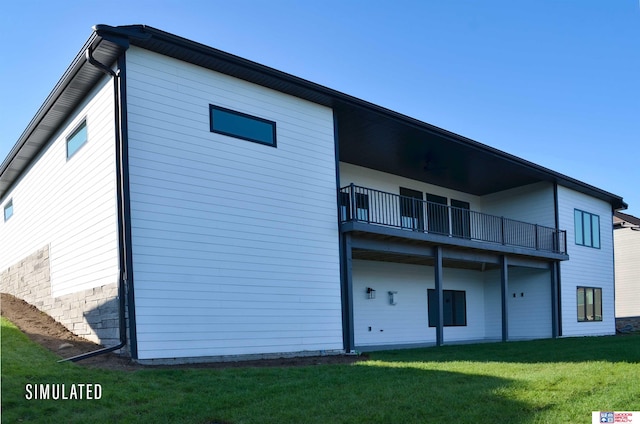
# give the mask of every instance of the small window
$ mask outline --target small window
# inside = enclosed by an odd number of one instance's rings
[[[4,221],[7,221],[13,214],[13,202],[14,201],[10,200],[9,201],[4,207]]]
[[[577,287],[577,316],[578,322],[601,321],[603,317],[602,310],[602,288],[584,287]]]
[[[447,290],[443,290],[443,326],[467,326],[466,315],[466,291]],[[438,305],[437,298],[437,292],[433,289],[428,289],[428,315],[429,327],[435,327],[437,320],[437,309]]]
[[[83,121],[73,132],[67,139],[66,146],[67,144],[67,159],[71,158],[87,141],[87,130],[86,121]]]
[[[210,105],[210,130],[213,132],[246,140],[276,147],[276,123],[265,119],[249,115],[217,106]]]
[[[575,244],[595,248],[600,248],[600,235],[599,216],[586,212],[575,209],[574,211],[575,229]]]

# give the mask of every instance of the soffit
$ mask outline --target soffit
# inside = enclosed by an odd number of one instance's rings
[[[0,166],[0,199],[4,195],[33,161],[48,142],[54,137],[71,114],[104,74],[95,67],[87,63],[85,59],[85,52],[87,48],[91,48],[95,59],[104,64],[112,65],[123,50],[123,46],[119,43],[106,40],[96,37],[94,33],[83,47],[45,101],[19,139]]]

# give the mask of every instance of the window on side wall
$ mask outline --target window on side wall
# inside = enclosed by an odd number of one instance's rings
[[[7,203],[6,203],[3,209],[4,213],[4,221],[6,222],[13,214],[13,201],[12,199]]]
[[[574,210],[575,232],[575,243],[578,245],[596,248],[600,248],[600,232],[599,217],[600,216],[576,209]]]
[[[87,141],[87,130],[86,121],[85,119],[67,138],[66,143],[67,159],[71,158]]]
[[[466,291],[450,290],[443,290],[443,326],[467,326],[466,315]],[[437,293],[435,289],[428,289],[428,315],[429,327],[436,327],[437,319],[437,306],[438,308]]]
[[[216,133],[258,143],[276,147],[276,123],[265,119],[214,105],[210,105],[210,131]]]
[[[602,310],[602,288],[586,287],[577,287],[577,318],[578,322],[602,321],[603,317]]]

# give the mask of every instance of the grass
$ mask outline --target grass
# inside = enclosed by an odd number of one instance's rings
[[[332,365],[280,368],[181,369],[145,369],[133,372],[88,369],[72,363],[57,363],[57,357],[29,340],[12,324],[2,318],[2,422],[85,423],[298,423],[435,423],[446,422],[469,423],[491,422],[512,423],[591,423],[591,411],[640,411],[640,336],[583,338],[456,346],[372,353],[369,360],[352,365]],[[99,383],[103,389],[101,400],[25,400],[25,385],[30,383]]]

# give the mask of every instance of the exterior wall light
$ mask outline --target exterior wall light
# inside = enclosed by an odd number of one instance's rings
[[[370,287],[367,287],[366,291],[368,300],[369,299],[375,299],[376,295],[376,290]]]
[[[396,305],[397,301],[397,291],[389,291],[388,293],[389,297],[389,301],[390,305]]]

